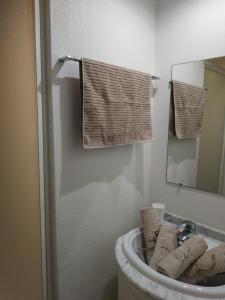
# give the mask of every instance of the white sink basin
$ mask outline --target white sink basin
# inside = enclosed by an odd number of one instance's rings
[[[214,240],[208,238],[204,236],[200,235],[201,237],[205,238],[206,241],[208,245],[208,250],[209,250],[215,247],[219,244],[221,243]]]
[[[119,300],[148,299],[157,299],[176,300],[180,299],[184,300],[189,299],[187,300],[197,299],[195,300],[212,299],[214,300],[221,299],[225,300],[225,285],[210,287],[187,284],[167,277],[154,270],[144,263],[138,254],[141,247],[141,233],[139,228],[138,228],[131,231],[117,240],[116,249],[115,247],[117,261],[119,268],[120,280],[123,276],[123,284],[119,283],[119,290],[124,288],[123,287],[126,280],[129,287],[129,289],[135,289],[129,297],[123,296],[126,294],[123,290],[119,295]],[[204,237],[206,240],[210,249],[219,244],[220,243]],[[224,279],[224,285],[225,283],[225,277]]]

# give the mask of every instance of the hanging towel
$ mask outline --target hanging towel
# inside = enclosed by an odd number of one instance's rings
[[[176,136],[175,127],[175,121],[174,104],[174,98],[172,84],[171,85],[170,102],[169,119],[169,136]]]
[[[82,79],[83,115],[82,119],[83,141],[84,148],[99,148],[126,144],[147,142],[152,140],[151,112],[150,97],[152,93],[152,77],[148,74],[119,67],[87,59],[82,59]]]
[[[205,97],[205,90],[204,88],[192,85],[177,81],[172,81],[173,97],[174,112],[175,126],[175,131],[176,137],[180,139],[191,138],[195,138],[202,133],[202,124],[204,107]],[[173,118],[172,114],[173,112],[171,108],[171,113],[170,118]]]

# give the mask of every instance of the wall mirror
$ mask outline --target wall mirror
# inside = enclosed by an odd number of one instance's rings
[[[225,153],[225,56],[222,57],[180,64],[172,66],[172,75],[170,85],[171,92],[169,132],[168,143],[167,174],[167,182],[173,183],[225,196],[225,161],[224,157]]]

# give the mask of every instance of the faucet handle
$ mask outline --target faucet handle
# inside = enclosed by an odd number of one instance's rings
[[[184,220],[179,226],[178,224],[178,228],[180,232],[181,233],[188,232],[194,234],[196,234],[197,230],[196,229],[196,224],[193,222],[189,220]]]
[[[180,245],[186,240],[190,238],[193,235],[197,234],[196,225],[194,222],[187,220],[183,221],[178,226],[179,234],[178,238],[179,244]]]

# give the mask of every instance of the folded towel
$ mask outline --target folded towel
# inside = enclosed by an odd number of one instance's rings
[[[225,272],[225,244],[223,244],[205,252],[196,262],[191,265],[181,277],[180,280],[184,282],[194,284],[199,282],[202,281],[208,277],[212,277],[218,274]]]
[[[187,240],[179,247],[172,252],[162,260],[160,262],[158,265],[158,269],[157,270],[162,274],[174,279],[176,279],[198,258],[205,252],[208,247],[207,244],[204,239],[197,236],[193,236],[188,240]]]
[[[176,137],[180,139],[189,138],[195,138],[202,133],[202,126],[203,116],[205,97],[205,90],[204,88],[176,81],[173,81],[172,84],[173,94],[172,92],[173,98],[173,102],[171,106],[170,113],[170,119],[171,123],[174,117],[175,121],[175,131]],[[169,129],[170,135],[173,131],[173,127],[170,122],[170,131]],[[173,105],[174,107],[174,116],[173,115]]]
[[[176,228],[172,226],[168,225],[161,225],[160,229],[156,244],[153,254],[150,264],[150,265],[153,269],[157,269],[159,262],[163,259],[170,253],[178,247],[178,238],[179,230]]]
[[[153,249],[155,248],[156,243],[158,234],[160,229],[161,223],[160,215],[161,211],[156,208],[150,207],[142,210],[140,212],[143,226],[143,230],[145,243],[147,254],[148,263],[153,253]]]
[[[83,142],[84,148],[97,148],[134,143],[138,143],[147,142],[152,140],[151,112],[150,97],[152,93],[152,77],[148,74],[86,59],[82,59],[82,75],[83,115],[83,122],[82,126],[83,134]]]

